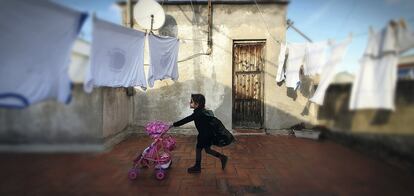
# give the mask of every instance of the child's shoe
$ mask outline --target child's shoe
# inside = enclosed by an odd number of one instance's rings
[[[227,156],[223,155],[224,156],[220,158],[222,167],[222,170],[224,170],[226,166],[228,158]]]
[[[197,166],[194,166],[187,169],[188,174],[189,173],[200,173],[201,171],[201,167]]]

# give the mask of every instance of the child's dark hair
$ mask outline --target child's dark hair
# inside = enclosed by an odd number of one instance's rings
[[[205,106],[205,99],[204,95],[200,94],[191,94],[191,98],[193,101],[193,102],[197,103],[199,108],[204,108]]]

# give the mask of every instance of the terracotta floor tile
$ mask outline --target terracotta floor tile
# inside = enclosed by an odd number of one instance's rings
[[[414,195],[414,176],[400,169],[371,158],[328,140],[317,142],[311,140],[299,139],[289,136],[237,136],[237,142],[227,147],[214,149],[229,156],[229,160],[225,171],[221,170],[221,164],[219,160],[203,152],[202,174],[187,174],[186,169],[194,164],[195,136],[177,136],[177,147],[173,152],[173,165],[167,172],[167,177],[162,181],[155,180],[153,168],[140,169],[140,173],[135,181],[130,181],[127,177],[127,173],[131,166],[133,158],[151,143],[151,139],[144,136],[138,136],[129,138],[117,145],[110,151],[98,154],[0,154],[0,195],[145,195],[287,195]]]

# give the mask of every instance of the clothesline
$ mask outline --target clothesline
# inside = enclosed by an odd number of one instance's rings
[[[351,35],[354,37],[358,37],[368,35],[369,32],[367,31],[362,32],[353,34]],[[207,42],[207,40],[201,39],[191,39],[183,38],[179,37],[178,39],[188,41],[194,41]],[[335,39],[340,40],[345,39],[349,36],[345,36],[347,37],[343,37],[329,38],[331,39]],[[405,21],[413,22],[414,20],[414,18],[412,18],[410,19]],[[280,41],[275,42],[278,43],[280,43]]]
[[[363,31],[365,32],[355,33],[357,34],[352,34],[353,37],[356,37],[368,35],[370,33],[367,31]],[[405,21],[410,22],[414,22],[414,17],[410,18]],[[333,39],[343,40],[341,39],[345,39],[348,37],[341,37],[339,38],[335,38]]]
[[[265,22],[263,14],[257,2],[257,0],[253,0],[255,1],[255,4],[261,16],[261,19],[264,24],[265,24],[267,32],[274,41],[279,44],[281,43],[281,40],[276,40],[272,34],[270,33],[269,28],[266,22]],[[368,35],[368,31],[363,32],[354,34],[352,33],[353,36],[356,37],[367,35]],[[328,38],[331,39],[335,39],[340,40],[345,39],[349,36],[345,37],[335,38]],[[414,17],[412,17],[406,20],[406,21],[410,22],[414,21]]]
[[[369,32],[369,36],[367,45],[360,63],[360,69],[356,74],[353,83],[351,96],[349,106],[349,110],[362,109],[381,109],[394,110],[394,96],[397,77],[397,70],[399,54],[414,48],[414,34],[406,23],[407,21],[390,22],[383,28],[379,31]],[[323,105],[325,93],[337,73],[336,69],[341,62],[343,62],[344,58],[352,39],[349,38],[333,44],[328,44],[328,42],[319,42],[310,44],[304,43],[282,44],[278,61],[279,65],[276,74],[276,82],[285,82],[286,86],[296,90],[300,83],[300,69],[302,65],[304,69],[304,75],[320,75],[318,87],[309,100],[319,105]],[[284,55],[287,48],[290,55]],[[357,35],[358,36],[368,34],[364,32]]]
[[[275,39],[275,36],[271,34],[268,26],[266,22],[265,21],[262,10],[260,8],[257,2],[257,0],[254,0],[256,7],[260,14],[262,23],[266,26],[266,30],[272,40],[279,44],[283,41],[281,40],[279,40]],[[178,39],[186,41],[205,42],[209,41],[208,40],[200,39],[193,39],[183,38],[179,37]],[[358,37],[368,35],[368,31],[363,31],[365,32],[356,33],[352,33],[353,38],[354,37]],[[190,0],[191,8],[192,6],[193,17],[196,15],[195,10],[193,5],[192,0]],[[330,38],[327,39],[332,39],[341,40],[346,39],[348,36],[344,37],[340,37]],[[412,17],[408,19],[405,21],[410,21],[408,22],[414,21],[414,17]],[[165,0],[163,0],[162,2],[162,6],[164,4]]]
[[[179,40],[192,41],[196,41],[205,42],[203,41],[207,42],[209,40],[197,39],[192,39],[182,38],[178,37]]]

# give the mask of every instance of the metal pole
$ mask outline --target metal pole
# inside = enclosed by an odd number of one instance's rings
[[[208,0],[208,38],[207,43],[208,45],[208,49],[207,53],[208,55],[212,53],[212,7],[211,0]]]
[[[287,23],[288,27],[286,28],[292,27],[293,31],[294,30],[304,38],[308,41],[312,43],[313,41],[307,36],[294,26],[293,25],[293,20],[292,22],[289,18],[287,21]]]
[[[132,7],[132,0],[127,0],[127,20],[126,24],[128,26],[126,27],[133,28],[133,24]],[[128,87],[127,86],[126,91],[127,96],[133,96],[135,94],[134,91],[134,87]],[[132,99],[133,104],[134,106],[134,99]]]
[[[127,26],[130,28],[134,27],[133,26],[132,17],[133,19],[132,12],[132,0],[127,0]]]
[[[151,25],[150,32],[152,32],[154,20],[154,15],[151,15]]]

